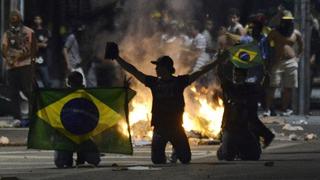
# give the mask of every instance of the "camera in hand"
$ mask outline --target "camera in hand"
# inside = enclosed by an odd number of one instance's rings
[[[107,42],[105,50],[105,59],[115,59],[119,56],[119,52],[118,45],[116,43],[112,42]]]

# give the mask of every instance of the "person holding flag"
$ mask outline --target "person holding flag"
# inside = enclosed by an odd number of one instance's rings
[[[152,116],[151,125],[154,127],[152,140],[151,157],[153,164],[162,164],[166,163],[165,147],[168,142],[172,144],[178,159],[181,163],[186,164],[191,161],[191,152],[188,140],[182,124],[185,103],[183,95],[184,89],[192,83],[199,77],[212,69],[218,64],[219,60],[213,62],[204,66],[198,71],[186,75],[174,76],[175,70],[173,60],[168,56],[161,56],[156,60],[150,62],[156,66],[155,68],[157,76],[153,76],[147,75],[137,69],[136,67],[129,63],[120,56],[117,44],[113,43],[107,44],[106,58],[115,59],[123,69],[130,73],[146,86],[151,89],[152,97],[153,95]]]
[[[77,158],[76,165],[84,164],[86,162],[95,166],[99,165],[100,159],[100,152],[109,153],[116,153],[132,155],[133,151],[128,119],[128,103],[134,97],[135,92],[128,87],[98,88],[85,88],[83,84],[83,77],[80,72],[74,71],[68,77],[67,86],[70,88],[56,89],[35,89],[33,103],[32,116],[28,136],[28,148],[34,149],[55,150],[55,155],[54,159],[55,165],[59,168],[72,167],[73,163],[73,152],[77,152]]]
[[[77,151],[77,155],[76,166],[81,165],[87,162],[97,167],[100,162],[100,155],[99,151],[95,145],[91,144],[90,146],[92,147],[90,151],[80,151],[82,150]],[[54,155],[54,162],[57,168],[72,167],[73,163],[73,151],[59,150],[55,150]],[[83,81],[83,77],[81,73],[77,71],[73,71],[68,75],[67,82],[67,86],[71,88],[84,88]],[[88,144],[80,144],[79,147],[84,146]]]
[[[257,102],[261,89],[261,84],[264,78],[264,62],[267,58],[266,38],[262,34],[263,25],[256,14],[250,18],[250,23],[251,29],[248,34],[244,36],[240,36],[228,33],[226,36],[234,41],[239,43],[229,48],[228,50],[230,54],[230,61],[220,65],[218,69],[218,74],[220,79],[223,92],[223,98],[225,110],[224,113],[222,127],[222,144],[217,153],[218,160],[234,160],[235,158],[239,158],[243,160],[257,160],[260,158],[261,150],[259,142],[259,137],[263,137],[263,147],[266,147],[270,144],[274,137],[273,133],[259,120],[257,113]]]

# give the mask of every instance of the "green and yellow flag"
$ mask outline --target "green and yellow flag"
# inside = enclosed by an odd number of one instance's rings
[[[236,45],[230,48],[229,51],[231,55],[231,61],[236,67],[241,68],[249,68],[263,63],[260,50],[257,44],[255,43],[247,43],[249,44],[244,44]]]
[[[128,120],[128,103],[136,93],[132,90],[127,88],[110,88],[108,89],[40,89],[36,94],[33,106],[33,116],[29,131],[28,140],[28,148],[38,149],[63,150],[75,151],[82,150],[98,149],[100,152],[132,154],[132,148],[130,132]]]

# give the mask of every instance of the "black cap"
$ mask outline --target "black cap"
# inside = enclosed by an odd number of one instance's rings
[[[160,57],[156,60],[155,61],[151,61],[152,64],[160,65],[162,66],[173,67],[173,60],[168,56],[162,56]]]
[[[155,64],[160,66],[167,67],[169,70],[169,72],[174,73],[175,71],[173,64],[173,59],[172,61],[171,57],[167,56],[162,56],[160,57],[156,60],[155,61],[151,61],[152,64]]]

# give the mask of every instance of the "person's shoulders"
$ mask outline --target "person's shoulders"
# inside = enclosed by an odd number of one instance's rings
[[[157,77],[150,75],[146,75],[145,77],[149,79],[155,80],[159,79]]]
[[[268,35],[269,35],[269,36],[279,32],[276,30],[278,29],[272,28],[274,29],[271,29]]]
[[[267,37],[269,39],[271,39],[275,38],[280,35],[277,29],[272,29],[269,33]]]
[[[145,83],[144,84],[149,87],[154,85],[158,80],[158,78],[154,76],[148,75],[146,75],[145,78]]]
[[[241,23],[237,23],[234,27],[236,28],[234,29],[240,29],[238,28],[244,29],[243,25]]]
[[[203,36],[207,37],[211,37],[211,35],[209,31],[207,30],[205,30],[202,32]]]
[[[180,82],[185,82],[187,85],[190,79],[190,75],[188,74],[184,74],[186,75],[181,75],[175,76],[175,79]]]
[[[190,76],[189,74],[183,74],[185,75],[180,75],[174,77],[181,79],[179,78],[186,78]]]
[[[75,40],[75,36],[72,32],[72,34],[67,35],[66,40],[66,44],[67,42],[70,43]]]
[[[294,34],[298,36],[302,36],[300,31],[296,29],[294,29]]]
[[[205,37],[203,33],[198,33],[195,38],[195,39],[200,40],[201,39],[205,39]]]
[[[72,33],[68,35],[67,38],[74,39],[75,39],[75,35]]]
[[[3,31],[2,38],[9,36],[7,35],[8,33],[8,31],[5,31],[4,33]]]

